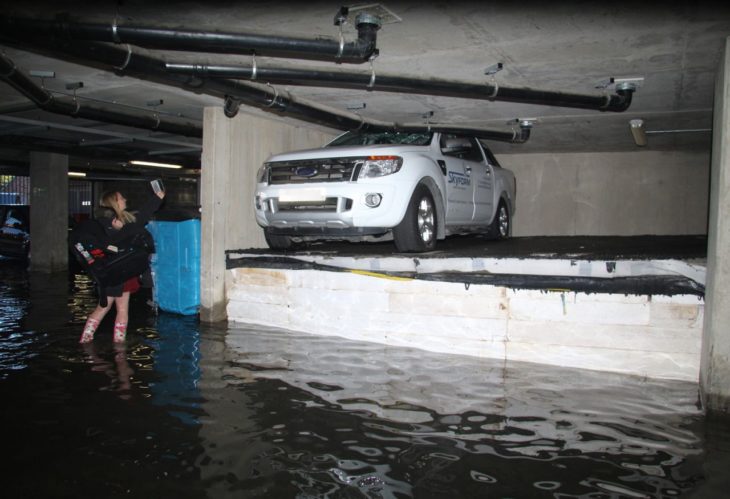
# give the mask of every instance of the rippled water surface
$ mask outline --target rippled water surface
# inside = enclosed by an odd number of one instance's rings
[[[9,260],[0,260],[0,392],[2,399],[3,497],[159,497],[386,498],[390,497],[617,498],[727,497],[730,443],[727,421],[705,421],[697,407],[697,386],[688,383],[647,380],[618,375],[475,359],[253,327],[200,326],[195,318],[153,312],[143,291],[133,297],[129,339],[125,347],[113,347],[110,322],[104,323],[92,345],[77,344],[84,318],[95,303],[93,289],[85,275],[30,275]]]

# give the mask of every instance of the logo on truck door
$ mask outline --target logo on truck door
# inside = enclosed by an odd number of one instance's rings
[[[456,187],[468,186],[471,184],[471,180],[469,176],[463,173],[452,171],[448,171],[448,183],[452,184]]]

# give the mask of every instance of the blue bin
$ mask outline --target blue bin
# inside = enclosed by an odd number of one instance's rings
[[[147,226],[155,241],[156,252],[152,255],[151,266],[154,284],[153,291],[153,297],[158,307],[164,311],[186,315],[197,314],[200,303],[200,253],[201,249],[200,234],[200,219],[191,219],[179,222],[159,221],[152,221]]]

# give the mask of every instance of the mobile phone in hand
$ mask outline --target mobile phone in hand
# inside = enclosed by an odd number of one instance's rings
[[[159,194],[160,192],[164,192],[164,185],[161,179],[155,179],[150,182],[151,185],[153,190],[156,194]]]

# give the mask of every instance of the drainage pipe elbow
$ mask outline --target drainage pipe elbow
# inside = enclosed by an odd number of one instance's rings
[[[376,16],[364,13],[360,13],[356,20],[356,25],[358,33],[358,39],[350,44],[349,53],[342,53],[349,58],[357,58],[361,62],[365,62],[377,56],[379,52],[376,47],[377,39],[377,32],[381,26],[380,19]]]
[[[635,85],[631,84],[625,84],[625,85],[617,87],[616,94],[610,96],[610,99],[605,110],[617,112],[622,112],[628,109],[632,102],[633,93],[636,89]]]

